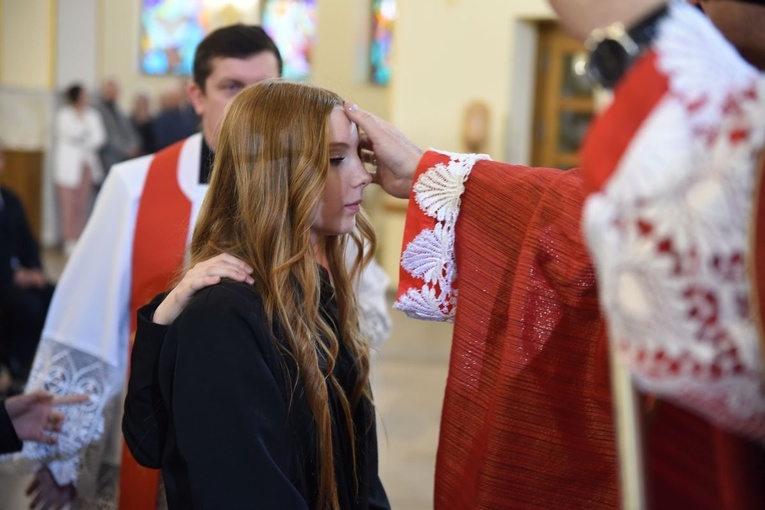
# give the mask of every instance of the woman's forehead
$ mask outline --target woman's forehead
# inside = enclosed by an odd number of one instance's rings
[[[358,140],[358,129],[355,123],[351,122],[345,113],[343,107],[337,107],[332,110],[328,121],[329,125],[329,132],[330,142],[344,142],[350,144],[357,144]]]

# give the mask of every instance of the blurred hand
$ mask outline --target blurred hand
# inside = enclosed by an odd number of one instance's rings
[[[28,268],[20,267],[13,272],[14,284],[18,287],[23,289],[34,288],[43,288],[46,284],[45,276],[42,270],[37,268]]]
[[[54,406],[81,404],[89,400],[88,395],[67,395],[56,397],[41,390],[6,398],[5,406],[17,435],[23,441],[35,441],[48,444],[55,444],[59,439],[48,432],[59,432],[64,421],[64,415],[53,410]]]
[[[57,432],[61,430],[64,419],[64,415],[53,410],[53,406],[70,405],[84,403],[90,399],[87,395],[68,395],[57,397],[40,390],[7,398],[4,402],[7,411],[19,439],[41,442],[47,444],[54,444],[58,441],[56,436],[49,434],[49,432]]]
[[[411,190],[413,177],[424,151],[418,147],[403,133],[394,126],[351,103],[346,102],[345,111],[348,118],[359,126],[360,132],[361,145],[365,161],[376,166],[376,172],[373,176],[373,182],[381,186],[384,191],[397,198],[408,198]]]
[[[562,25],[576,38],[583,40],[587,38],[593,29],[606,26],[619,21],[628,28],[660,6],[668,3],[668,0],[549,0],[550,5],[556,12]]]
[[[216,284],[224,277],[251,284],[255,281],[251,276],[253,269],[247,264],[234,256],[224,253],[197,264],[186,272],[183,278],[155,310],[153,322],[162,325],[170,325],[182,311],[196,292],[205,287]]]
[[[34,496],[29,509],[52,510],[61,510],[74,501],[76,494],[76,490],[73,484],[69,484],[65,486],[59,485],[51,473],[46,467],[38,470],[35,476],[25,492],[27,496]]]

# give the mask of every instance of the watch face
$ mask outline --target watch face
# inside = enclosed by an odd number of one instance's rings
[[[630,60],[630,56],[626,49],[617,40],[605,39],[600,42],[596,48],[590,55],[587,68],[590,75],[597,82],[606,87],[612,87],[619,79],[629,64]]]

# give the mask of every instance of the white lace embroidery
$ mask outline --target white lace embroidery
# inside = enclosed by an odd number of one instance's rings
[[[456,312],[457,292],[452,285],[457,276],[454,255],[454,228],[460,211],[460,198],[464,191],[464,184],[477,161],[490,159],[488,155],[440,153],[450,157],[448,163],[440,163],[422,173],[413,188],[415,192],[414,199],[424,214],[436,220],[435,228],[422,230],[406,247],[401,257],[401,267],[410,274],[423,282],[420,288],[410,288],[393,304],[395,308],[414,318],[439,321],[453,321]]]
[[[88,460],[88,447],[95,447],[104,434],[105,409],[110,400],[119,395],[125,379],[124,371],[108,365],[98,358],[49,339],[42,338],[25,391],[43,389],[55,395],[82,393],[90,395],[90,403],[59,408],[66,418],[56,446],[33,442],[25,442],[20,456],[41,464],[47,464],[59,484],[77,483],[83,471],[100,469],[100,459]]]
[[[605,189],[588,200],[585,210],[585,231],[598,271],[601,302],[608,318],[609,334],[630,366],[639,387],[686,405],[717,423],[765,443],[765,401],[757,333],[749,311],[748,231],[757,155],[765,139],[765,82],[735,54],[691,8],[674,6],[671,19],[664,24],[657,46],[658,68],[669,77],[669,91],[638,132]]]

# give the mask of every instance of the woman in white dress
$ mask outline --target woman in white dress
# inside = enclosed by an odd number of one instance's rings
[[[88,94],[82,85],[76,84],[67,88],[64,99],[66,103],[57,113],[55,126],[57,143],[55,152],[54,179],[57,189],[59,201],[60,218],[65,254],[70,255],[85,225],[92,201],[95,187],[103,178],[104,173],[98,155],[98,150],[107,139],[100,114],[88,104]]]

